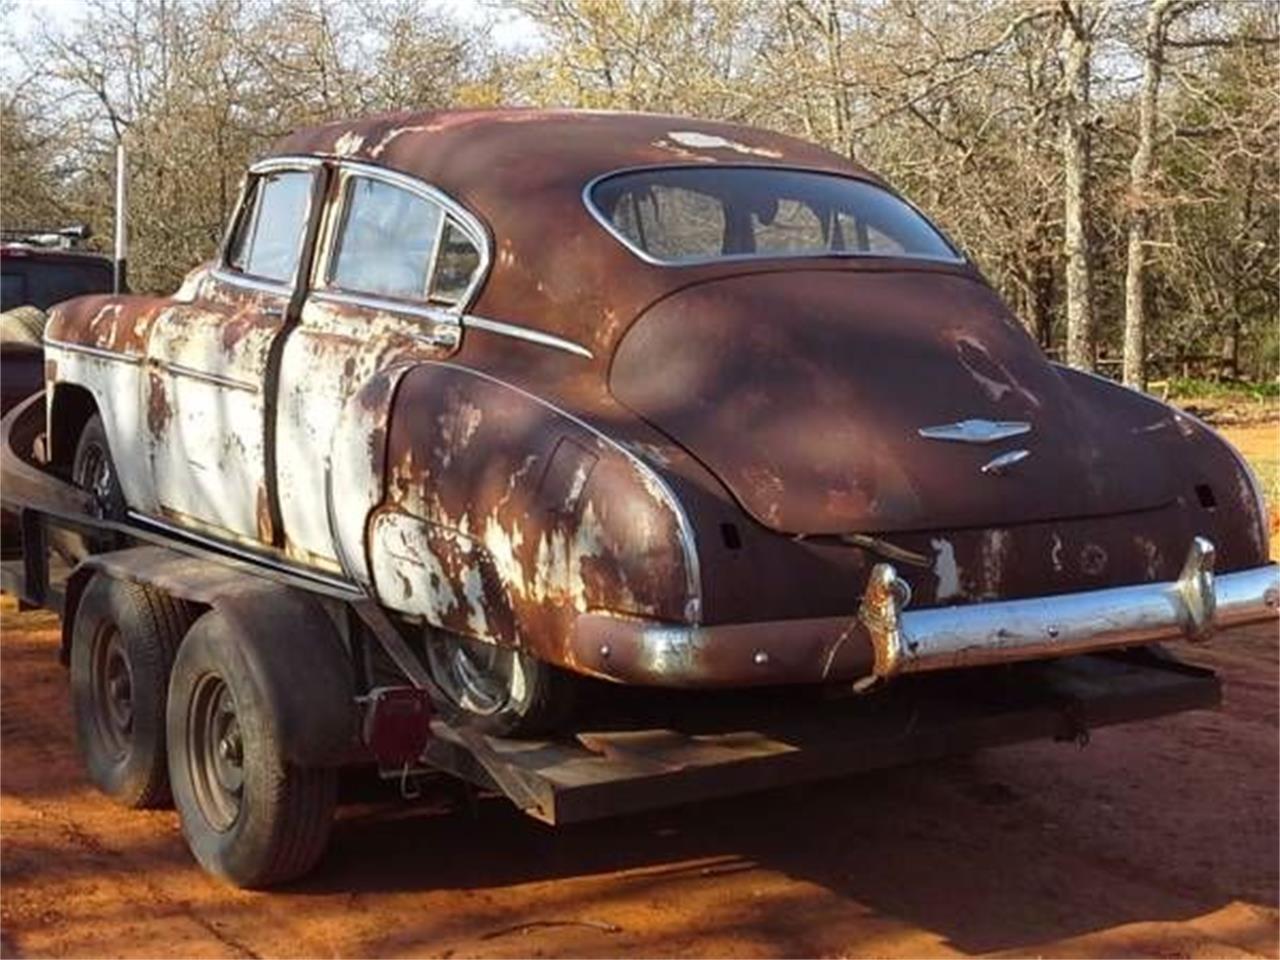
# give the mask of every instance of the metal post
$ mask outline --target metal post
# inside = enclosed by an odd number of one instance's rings
[[[113,272],[113,292],[120,293],[125,281],[125,268],[127,253],[126,207],[127,202],[126,191],[127,185],[126,154],[123,142],[118,142],[116,150],[115,205]]]

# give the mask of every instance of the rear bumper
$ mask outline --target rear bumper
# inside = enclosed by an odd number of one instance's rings
[[[585,614],[578,618],[572,640],[572,662],[582,670],[625,683],[681,687],[726,687],[838,681],[862,682],[904,674],[1049,658],[1176,639],[1207,640],[1216,629],[1280,617],[1280,566],[1273,564],[1217,576],[1213,572],[1213,546],[1197,537],[1178,580],[1055,596],[920,610],[908,610],[910,592],[891,564],[876,565],[856,616],[708,626],[662,624],[604,614]]]

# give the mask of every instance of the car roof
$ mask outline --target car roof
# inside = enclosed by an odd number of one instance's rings
[[[562,109],[503,108],[474,110],[405,112],[386,114],[299,130],[278,142],[272,153],[340,156],[379,164],[418,177],[452,194],[486,193],[497,185],[512,190],[567,182],[576,192],[593,177],[625,167],[680,163],[715,164],[761,164],[808,167],[864,175],[869,173],[838,154],[790,136],[743,125],[658,114]]]
[[[872,174],[836,153],[792,137],[741,125],[656,114],[542,109],[490,109],[396,113],[299,130],[278,142],[268,156],[322,156],[378,165],[419,179],[445,192],[474,213],[490,232],[492,259],[488,276],[470,310],[490,318],[544,329],[583,344],[598,356],[607,356],[628,325],[649,303],[699,278],[746,269],[730,264],[674,268],[643,263],[595,221],[582,199],[585,186],[601,175],[628,168],[671,165],[768,166],[809,169],[880,181]]]

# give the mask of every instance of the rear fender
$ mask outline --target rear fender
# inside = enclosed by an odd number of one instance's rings
[[[422,364],[404,375],[395,397],[387,443],[388,473],[385,503],[372,515],[367,533],[370,570],[379,600],[389,607],[461,634],[527,648],[546,659],[565,663],[569,629],[579,612],[603,610],[680,623],[698,617],[699,586],[692,537],[672,492],[651,467],[573,415],[484,373],[445,364]]]

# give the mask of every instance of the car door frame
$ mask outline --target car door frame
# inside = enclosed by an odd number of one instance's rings
[[[233,426],[232,433],[253,429],[256,436],[244,439],[243,449],[258,451],[254,466],[257,482],[254,490],[227,489],[223,495],[252,497],[252,503],[231,503],[228,514],[254,517],[254,523],[240,530],[176,508],[165,500],[157,463],[166,452],[155,449],[166,440],[162,429],[153,429],[151,459],[159,519],[182,528],[194,528],[215,536],[263,548],[278,548],[282,541],[274,439],[278,409],[277,400],[280,358],[291,327],[295,326],[307,291],[317,238],[325,213],[331,166],[324,158],[300,155],[267,158],[249,167],[219,247],[217,258],[190,304],[176,302],[157,323],[176,322],[180,313],[190,310],[197,323],[205,323],[207,335],[239,314],[242,323],[251,328],[255,322],[271,336],[264,358],[254,370],[252,381],[226,376],[226,370],[201,369],[158,354],[164,342],[162,330],[153,331],[148,347],[149,376],[144,379],[144,409],[164,411],[167,404],[157,378],[170,377],[172,391],[184,381],[199,382],[223,391],[251,391],[258,395],[252,424]],[[311,174],[310,193],[293,275],[286,283],[256,276],[229,266],[231,251],[259,178],[292,170]],[[280,307],[258,307],[253,304],[254,295],[276,298]],[[176,404],[170,404],[162,423],[173,418]]]
[[[463,318],[486,280],[492,260],[493,241],[487,225],[464,205],[429,183],[385,167],[340,158],[332,163],[323,221],[315,245],[299,319],[285,340],[280,379],[280,428],[276,435],[277,462],[287,466],[289,477],[279,477],[286,553],[292,561],[333,570],[342,569],[341,553],[335,541],[329,501],[332,457],[354,456],[356,449],[368,452],[374,434],[387,427],[362,415],[355,397],[366,384],[392,370],[451,357],[460,347],[464,330]],[[358,292],[337,287],[330,282],[348,203],[347,184],[356,178],[368,178],[405,190],[434,204],[442,212],[421,299]],[[445,228],[451,218],[475,246],[479,259],[467,287],[454,304],[432,304],[429,299]],[[304,398],[297,394],[308,383],[324,387]],[[304,382],[302,371],[312,375]]]

